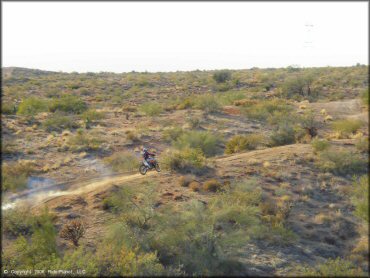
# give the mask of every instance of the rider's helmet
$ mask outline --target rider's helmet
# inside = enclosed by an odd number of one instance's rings
[[[147,148],[143,147],[143,152],[146,152],[147,150]]]

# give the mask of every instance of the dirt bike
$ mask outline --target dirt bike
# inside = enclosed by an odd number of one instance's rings
[[[143,175],[145,175],[148,170],[154,170],[154,169],[158,172],[162,171],[161,170],[159,165],[157,161],[158,160],[153,159],[153,160],[150,164],[144,159],[140,165],[139,170],[139,172]]]

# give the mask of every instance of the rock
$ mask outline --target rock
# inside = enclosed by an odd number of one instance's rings
[[[73,219],[80,218],[80,215],[79,215],[75,213],[70,213],[66,215],[65,218],[69,219]]]

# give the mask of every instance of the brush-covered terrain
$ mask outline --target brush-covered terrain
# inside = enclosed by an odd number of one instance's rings
[[[203,71],[160,73],[66,73],[17,68],[3,68],[2,107],[2,270],[19,269],[72,270],[74,275],[102,276],[208,275],[313,276],[368,276],[368,66],[355,67],[295,68]],[[145,175],[138,174],[142,146],[156,152],[162,172],[150,171]]]

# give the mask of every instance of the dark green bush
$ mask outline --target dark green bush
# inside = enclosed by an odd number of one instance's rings
[[[319,153],[319,158],[316,164],[321,170],[331,172],[335,174],[342,175],[352,175],[363,174],[367,172],[367,160],[357,153],[345,150],[327,150]]]
[[[321,152],[324,151],[330,147],[330,143],[326,140],[324,139],[320,139],[316,138],[311,141],[311,144],[313,148],[315,153]]]
[[[354,178],[353,184],[351,201],[355,207],[355,214],[359,217],[366,221],[368,224],[369,220],[369,202],[368,198],[369,194],[369,189],[368,176],[364,175],[359,178]]]
[[[129,171],[133,171],[138,169],[139,165],[140,164],[138,159],[133,153],[127,152],[116,152],[110,156],[104,159],[104,160],[114,171],[118,172]]]
[[[61,111],[69,113],[80,114],[87,110],[87,104],[82,100],[78,97],[73,95],[64,95],[58,99],[53,99],[50,104],[49,107],[49,111],[53,112],[57,111]]]
[[[201,131],[188,131],[179,136],[173,144],[175,147],[179,149],[192,148],[196,149],[197,148],[201,149],[203,153],[207,156],[211,156],[216,154],[219,151],[218,144],[220,140],[219,137],[209,132]]]
[[[270,145],[273,146],[279,146],[291,144],[295,143],[296,135],[296,133],[294,127],[288,124],[283,124],[275,131],[274,131],[270,137]]]
[[[31,98],[24,99],[20,104],[18,108],[17,114],[23,115],[27,115],[32,116],[38,113],[47,111],[48,109],[48,103],[46,100],[38,98],[33,97],[29,97]]]
[[[49,132],[54,131],[61,131],[64,129],[72,129],[79,128],[79,124],[77,122],[75,117],[68,115],[66,115],[60,112],[56,112],[56,113],[47,118],[43,123],[43,127]]]
[[[227,70],[222,70],[214,73],[212,77],[218,83],[223,83],[229,80],[231,80],[232,76],[231,72]]]
[[[156,116],[162,113],[163,109],[161,105],[157,103],[148,102],[143,104],[139,107],[139,110],[149,116]]]
[[[257,148],[257,146],[262,144],[264,139],[263,135],[257,134],[251,134],[247,135],[236,135],[231,138],[226,144],[225,154],[229,154],[236,153],[245,150],[253,150]]]

